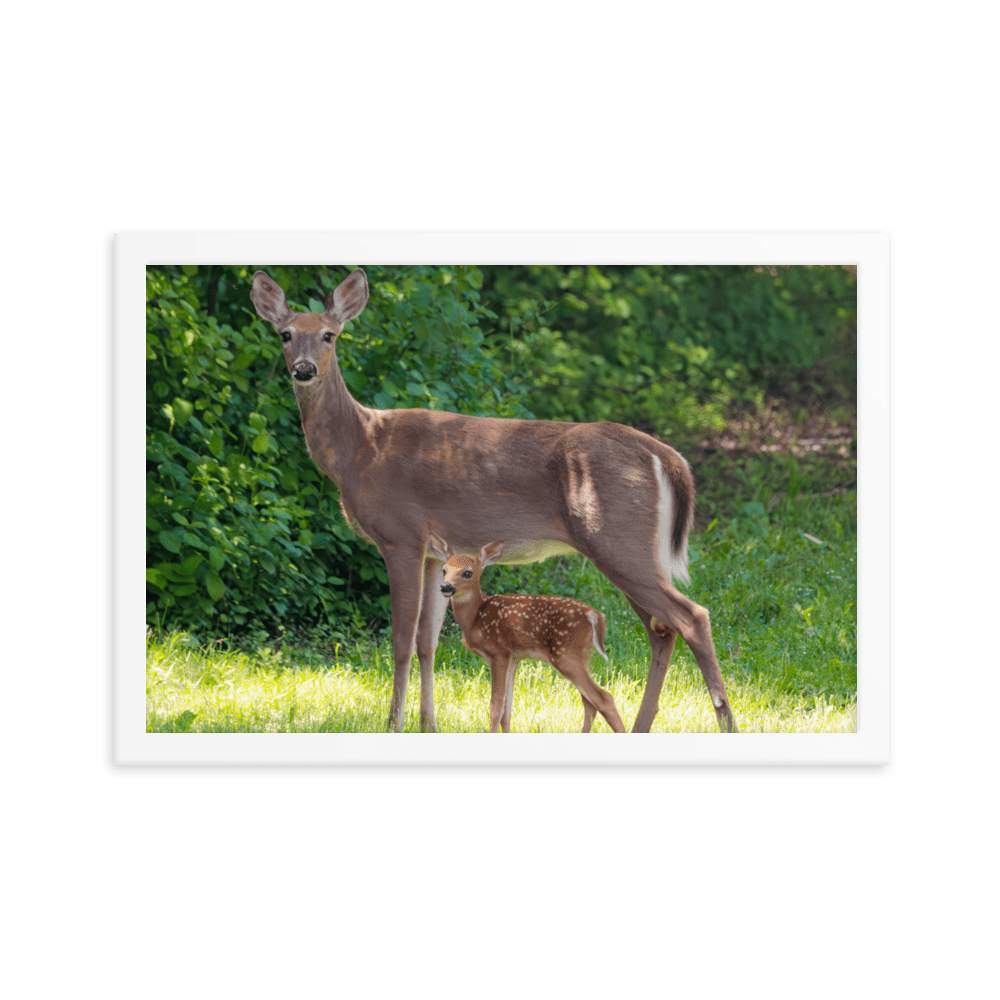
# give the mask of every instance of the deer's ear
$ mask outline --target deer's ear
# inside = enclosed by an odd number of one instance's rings
[[[254,276],[250,295],[258,314],[278,327],[285,324],[291,316],[285,295],[280,286],[263,271],[257,271]]]
[[[501,541],[495,541],[483,546],[478,554],[477,559],[484,568],[498,562],[503,554],[505,544]]]
[[[428,541],[428,551],[437,559],[446,562],[454,552],[449,544],[432,532],[429,536]]]
[[[367,278],[364,271],[359,268],[351,272],[325,300],[325,315],[337,325],[341,327],[347,322],[357,317],[363,311],[368,299],[368,287]]]

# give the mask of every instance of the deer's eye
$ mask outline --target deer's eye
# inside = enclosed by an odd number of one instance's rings
[[[280,335],[281,336],[281,340],[285,343],[289,342],[292,338],[291,337],[291,333],[287,331],[282,331]]]
[[[330,343],[333,339],[333,335],[332,331],[327,331],[324,335],[323,339],[325,343]]]
[[[473,575],[471,570],[467,570],[462,573],[463,578],[470,579]]]

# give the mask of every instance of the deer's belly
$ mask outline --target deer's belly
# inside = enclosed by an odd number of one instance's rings
[[[504,564],[520,564],[540,561],[556,555],[571,553],[576,551],[573,547],[559,541],[550,539],[537,539],[535,540],[505,542],[503,554],[499,561]]]
[[[525,649],[516,649],[512,654],[512,660],[515,662],[522,660],[532,660],[546,662],[551,662],[551,655],[549,651],[545,650],[527,648]]]
[[[511,661],[515,664],[522,660],[534,660],[552,663],[550,651],[536,648],[530,648],[526,644],[525,648],[516,648],[510,653]],[[474,640],[470,641],[463,636],[461,640],[463,645],[472,652],[489,662],[491,653],[486,648]]]

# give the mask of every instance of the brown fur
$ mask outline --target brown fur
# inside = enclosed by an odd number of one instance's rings
[[[514,679],[520,659],[545,659],[578,688],[584,708],[583,732],[589,732],[596,711],[601,713],[615,732],[626,731],[611,695],[594,682],[587,665],[592,647],[605,656],[606,616],[582,602],[569,598],[538,595],[483,595],[479,582],[484,567],[502,559],[503,542],[488,543],[474,556],[456,554],[445,541],[431,534],[428,545],[437,558],[446,558],[441,577],[441,592],[449,592],[453,614],[463,632],[463,643],[488,663],[491,673],[490,732],[510,731]]]
[[[291,336],[283,346],[290,373],[303,358],[316,366],[317,378],[293,382],[308,450],[315,463],[337,484],[346,516],[382,553],[390,584],[395,675],[389,727],[400,729],[411,660],[415,647],[421,668],[421,727],[434,730],[432,662],[445,606],[425,578],[437,565],[425,548],[431,531],[448,541],[459,552],[474,553],[491,539],[505,539],[504,561],[530,561],[560,551],[578,550],[623,591],[645,626],[654,656],[635,731],[648,731],[658,707],[659,695],[677,632],[682,635],[696,657],[711,696],[720,728],[732,732],[736,727],[715,653],[707,611],[676,590],[659,565],[659,491],[652,458],[658,457],[673,495],[669,543],[674,555],[684,553],[693,515],[694,484],[686,463],[671,447],[641,432],[612,422],[584,424],[475,417],[418,409],[380,411],[364,407],[351,398],[336,362],[336,334],[364,308],[368,292],[365,274],[356,269],[336,289],[324,314],[291,313],[280,288],[264,272],[256,272],[251,295],[260,315]]]

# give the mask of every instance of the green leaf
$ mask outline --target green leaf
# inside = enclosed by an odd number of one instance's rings
[[[208,445],[210,451],[213,456],[218,457],[221,453],[223,442],[221,435],[217,431],[212,433],[211,437],[209,438]]]
[[[157,537],[164,548],[175,554],[181,552],[181,547],[179,542],[175,535],[171,532],[165,530],[159,532]]]
[[[221,570],[225,561],[223,550],[216,546],[211,546],[208,551],[209,558],[209,562],[213,570]]]
[[[209,596],[213,602],[217,602],[225,593],[226,588],[218,574],[213,571],[209,571],[206,575],[205,579],[206,587]]]
[[[368,381],[367,377],[361,372],[348,368],[341,371],[345,382],[352,391],[359,392],[366,388]]]
[[[249,414],[248,419],[249,424],[252,429],[257,431],[261,431],[265,429],[267,425],[267,418],[262,414],[254,412]]]
[[[245,350],[237,354],[230,365],[230,370],[242,371],[249,367],[256,357],[258,352],[254,350]]]
[[[186,400],[175,397],[172,404],[172,408],[173,418],[178,425],[183,425],[190,419],[194,412],[194,408],[193,404]]]
[[[252,444],[253,451],[259,454],[263,454],[268,450],[270,439],[266,431],[257,435]]]
[[[205,560],[200,554],[195,554],[183,560],[180,566],[180,572],[185,576],[192,576],[200,565]]]
[[[168,582],[181,583],[186,582],[185,578],[179,573],[179,564],[175,563],[158,563],[153,569],[164,577]]]

